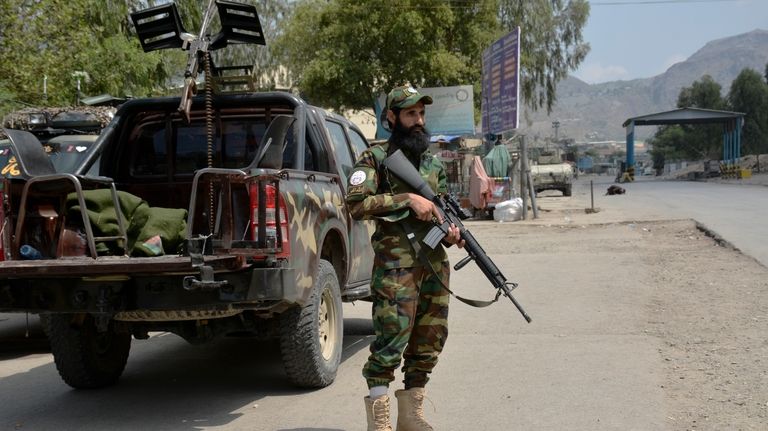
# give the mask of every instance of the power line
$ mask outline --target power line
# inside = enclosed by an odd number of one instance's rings
[[[630,0],[626,1],[591,1],[589,2],[591,6],[613,6],[634,5],[657,4],[670,4],[703,3],[723,3],[742,2],[745,0]]]

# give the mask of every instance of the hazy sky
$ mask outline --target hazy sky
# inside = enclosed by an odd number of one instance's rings
[[[768,0],[590,0],[591,10],[584,33],[584,39],[591,44],[591,51],[573,75],[589,83],[647,78],[663,73],[668,67],[689,57],[709,41],[748,32],[757,29],[768,30]]]

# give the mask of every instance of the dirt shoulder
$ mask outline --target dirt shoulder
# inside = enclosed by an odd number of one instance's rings
[[[635,329],[658,340],[659,365],[665,377],[662,386],[667,412],[666,424],[673,430],[762,430],[768,427],[768,269],[752,258],[733,249],[693,220],[648,220],[612,211],[588,215],[564,199],[539,200],[544,209],[539,220],[520,221],[521,226],[537,226],[551,232],[567,232],[569,243],[582,241],[586,250],[613,247],[615,253],[626,253],[630,248],[636,255],[635,260],[642,273],[610,267],[609,261],[602,268],[588,267],[581,271],[603,271],[602,277],[616,277],[615,288],[645,289],[642,295],[630,295],[642,308],[642,318],[635,321]],[[634,237],[606,236],[607,232],[628,230],[636,232]],[[641,280],[627,280],[622,274],[633,274]],[[627,306],[627,312],[637,311]]]

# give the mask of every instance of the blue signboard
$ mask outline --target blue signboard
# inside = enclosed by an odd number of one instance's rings
[[[482,77],[482,128],[483,134],[500,134],[518,127],[519,87],[520,27],[509,33],[495,42],[483,52],[482,61],[483,70]]]
[[[474,122],[474,108],[473,89],[471,85],[430,88],[418,88],[419,93],[432,97],[434,103],[425,107],[425,120],[427,130],[433,135],[471,135],[475,133]],[[375,103],[376,118],[381,118],[381,110],[387,97],[383,93]],[[379,124],[377,124],[376,139],[385,139],[389,137],[389,133]]]

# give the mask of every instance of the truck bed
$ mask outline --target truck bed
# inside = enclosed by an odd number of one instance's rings
[[[75,277],[116,276],[127,276],[176,273],[183,274],[199,272],[192,264],[189,256],[172,256],[144,257],[106,256],[94,259],[89,257],[63,258],[57,259],[5,261],[0,267],[0,278],[28,278]],[[216,270],[231,270],[240,267],[241,256],[204,256],[205,264]]]

